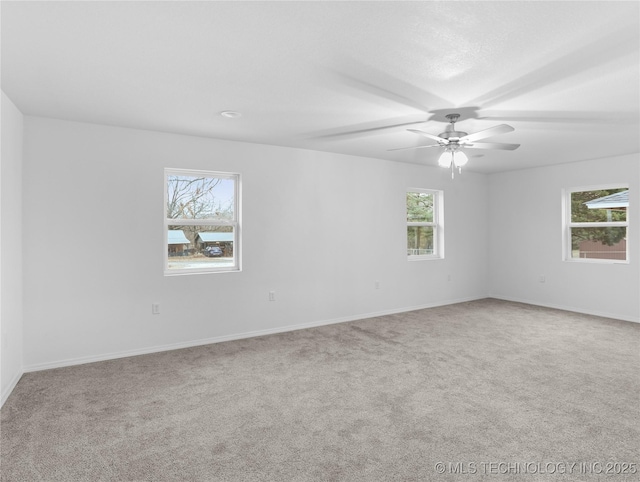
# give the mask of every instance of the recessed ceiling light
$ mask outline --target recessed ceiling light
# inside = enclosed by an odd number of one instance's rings
[[[242,116],[242,114],[240,112],[228,110],[229,111],[224,111],[220,112],[220,115],[226,118],[237,118]]]

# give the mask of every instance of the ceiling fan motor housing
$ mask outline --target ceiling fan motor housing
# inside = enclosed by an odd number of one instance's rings
[[[450,124],[446,126],[445,132],[441,133],[438,137],[452,141],[456,141],[462,137],[466,136],[468,134],[465,132],[455,130],[455,122],[459,119],[460,115],[456,113],[452,114],[447,114],[445,117],[449,120]]]
[[[439,137],[450,140],[456,140],[467,135],[467,134],[468,133],[451,129],[450,131],[449,126],[446,131],[442,133],[437,137]]]

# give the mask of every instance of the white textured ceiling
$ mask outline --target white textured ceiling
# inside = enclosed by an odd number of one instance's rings
[[[2,88],[24,114],[227,139],[329,151],[407,162],[437,165],[437,149],[387,151],[393,148],[432,143],[405,130],[415,127],[437,135],[445,128],[445,113],[460,112],[458,129],[471,133],[506,122],[516,130],[487,140],[522,144],[517,151],[484,150],[468,164],[469,171],[492,172],[640,152],[640,2],[534,2],[395,2],[2,2]],[[242,118],[226,119],[218,114],[224,110],[242,111]]]

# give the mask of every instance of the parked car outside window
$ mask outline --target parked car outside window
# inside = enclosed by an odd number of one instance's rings
[[[204,250],[203,254],[208,257],[220,257],[224,254],[223,253],[221,248],[216,246],[209,246]]]

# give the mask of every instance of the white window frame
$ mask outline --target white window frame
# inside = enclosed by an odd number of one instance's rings
[[[630,244],[629,233],[630,206],[627,208],[626,221],[622,222],[571,222],[571,197],[572,193],[576,192],[617,189],[629,189],[629,183],[618,183],[612,184],[576,187],[562,190],[562,203],[563,211],[562,222],[563,226],[562,233],[562,241],[563,245],[562,256],[563,261],[575,263],[616,264],[628,264],[630,256],[629,248]],[[626,227],[626,251],[625,260],[589,258],[572,258],[571,228],[588,228],[590,227]]]
[[[164,168],[164,199],[163,208],[164,230],[164,243],[163,247],[164,257],[164,276],[216,273],[241,271],[241,183],[240,174],[226,172]],[[233,180],[235,184],[234,196],[233,220],[201,219],[173,219],[167,218],[167,184],[169,175],[218,178]],[[169,258],[168,253],[168,230],[171,225],[204,226],[233,226],[233,258],[234,262],[232,266],[180,269],[168,269]]]
[[[434,231],[433,236],[433,253],[428,255],[412,255],[407,252],[407,257],[408,261],[418,261],[425,260],[444,259],[444,191],[431,189],[417,188],[407,188],[405,194],[404,213],[405,221],[407,216],[406,194],[411,192],[416,193],[423,193],[433,195],[434,204],[433,211],[433,222],[406,222],[405,235],[405,249],[409,250],[406,245],[407,235],[407,231],[409,227],[420,226],[432,227]]]

